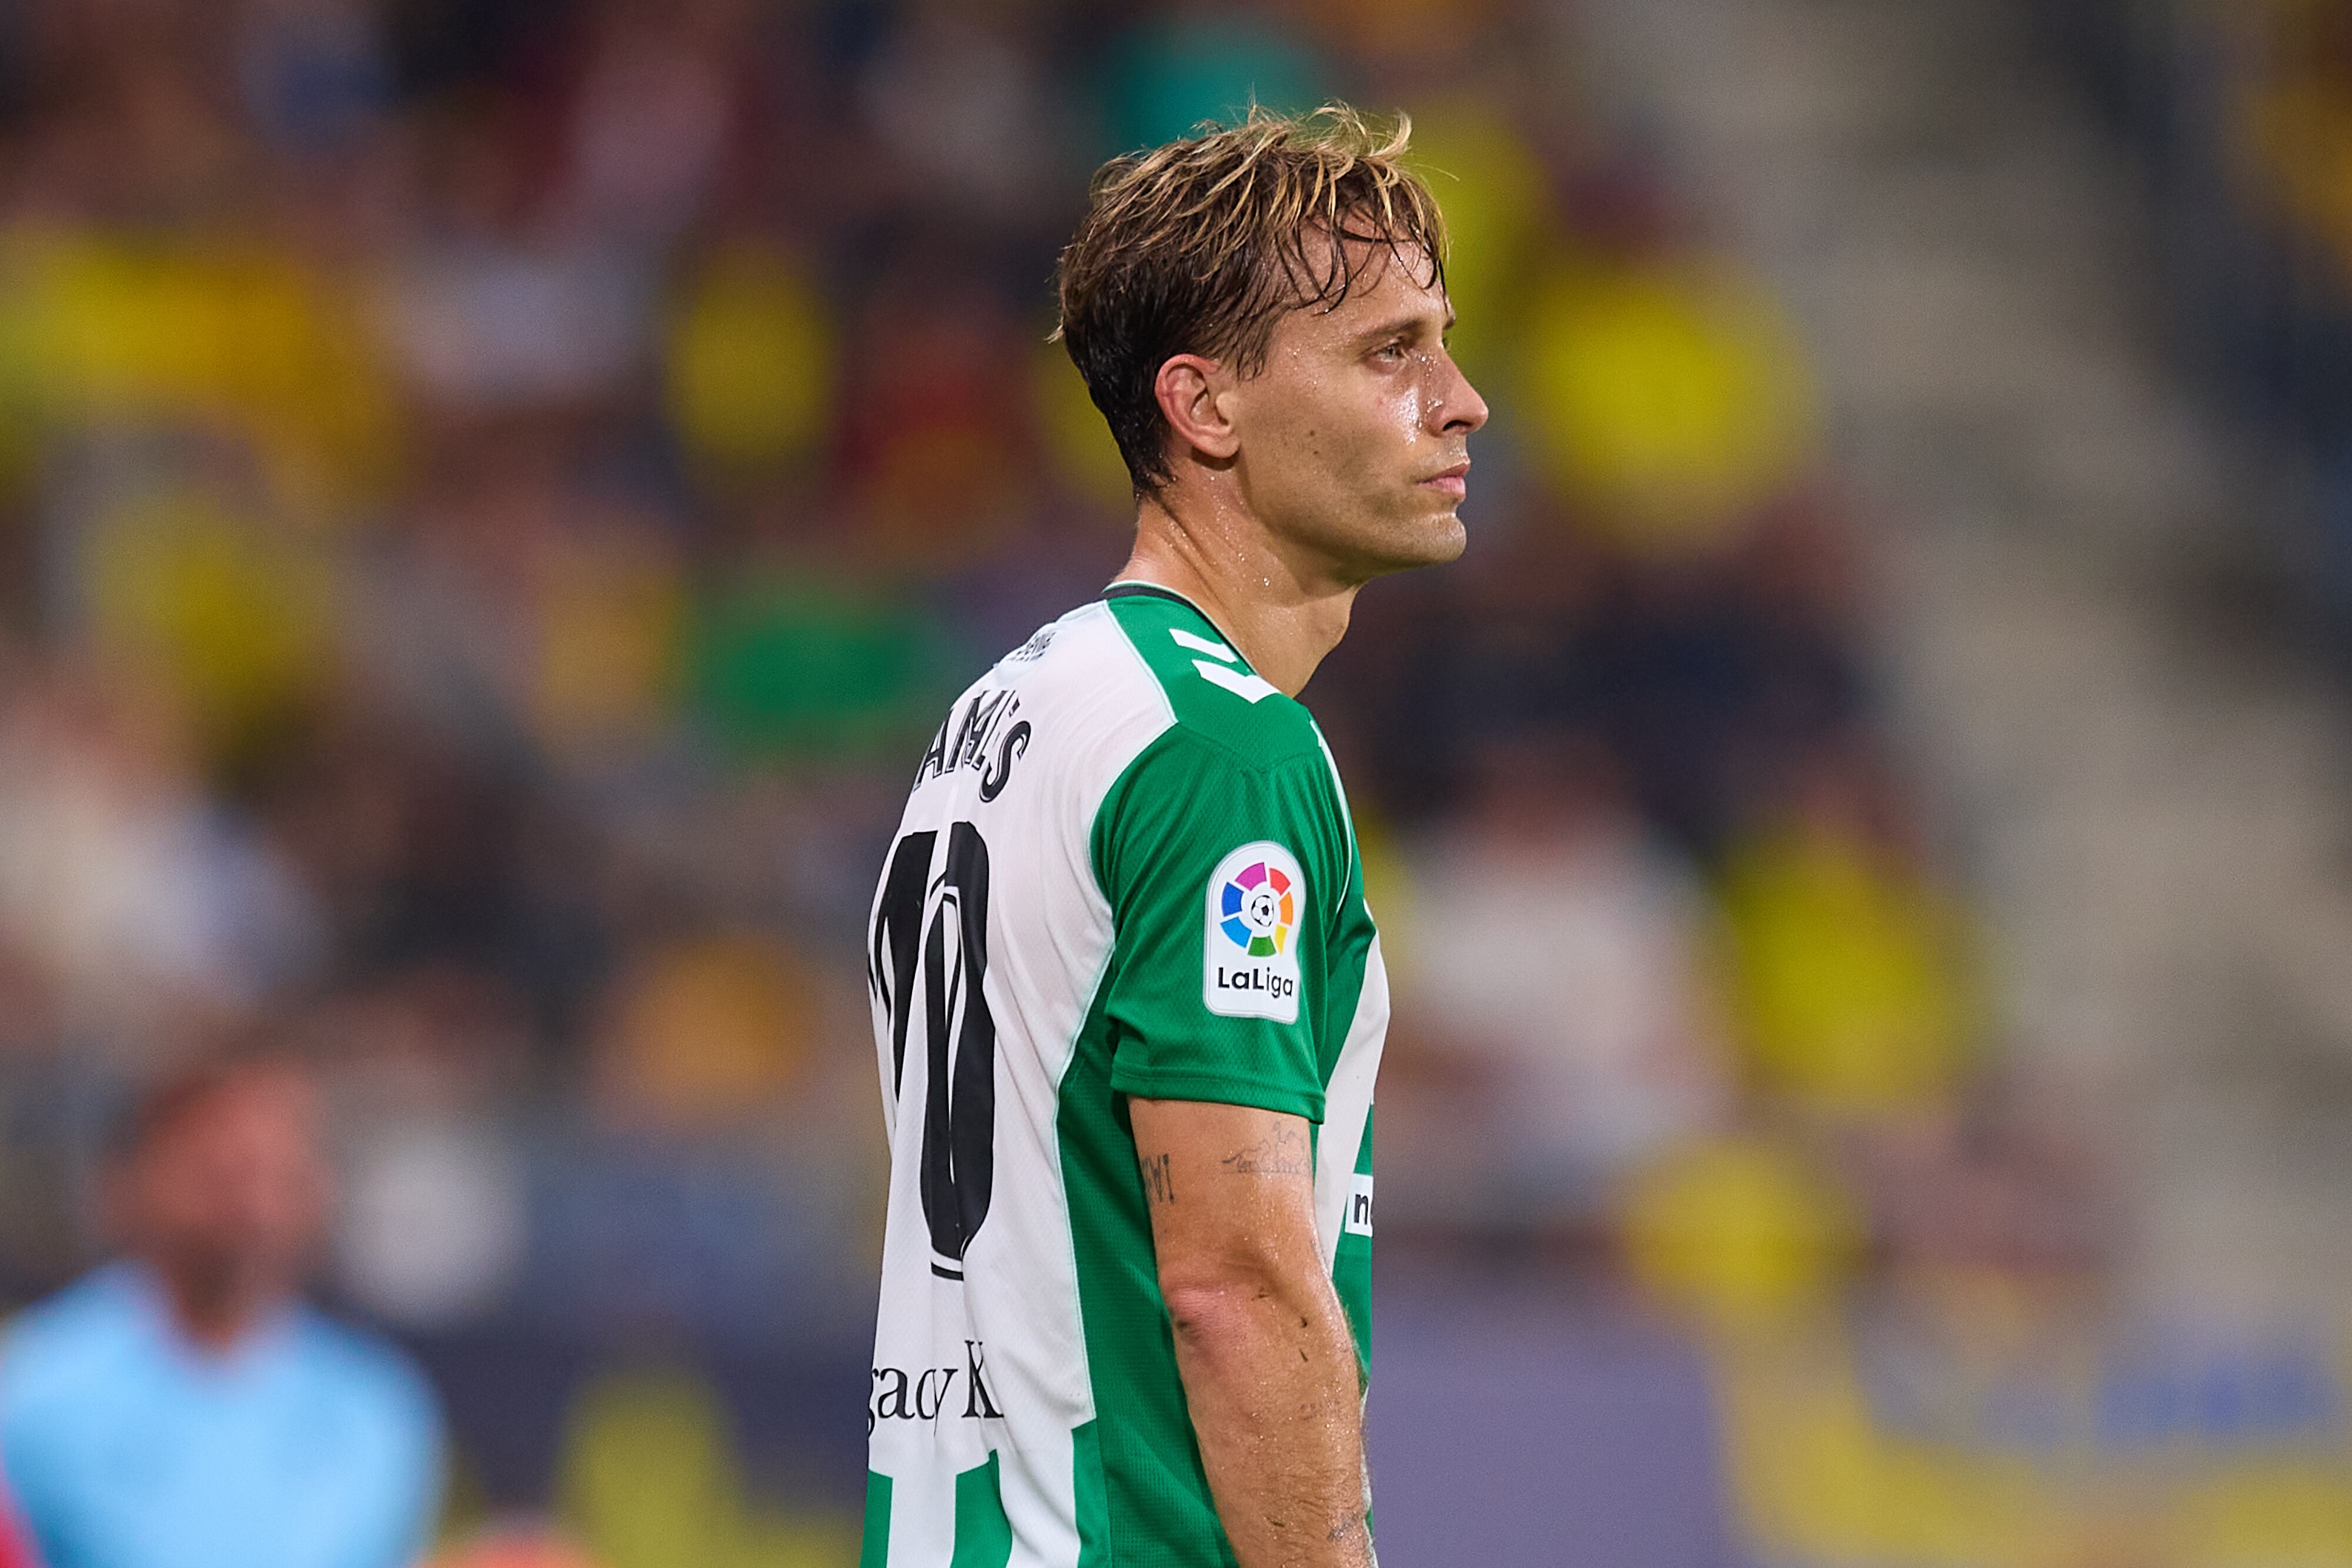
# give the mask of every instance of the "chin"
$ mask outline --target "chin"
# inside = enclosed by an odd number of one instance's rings
[[[1459,558],[1465,551],[1467,542],[1466,528],[1455,511],[1449,509],[1415,531],[1395,564],[1398,570],[1448,563]]]
[[[1442,518],[1438,538],[1438,551],[1433,558],[1432,564],[1442,564],[1458,559],[1465,550],[1468,540],[1466,526],[1457,512],[1449,510]]]
[[[1467,540],[1464,525],[1453,510],[1439,515],[1417,520],[1393,530],[1383,530],[1380,537],[1364,542],[1369,547],[1362,551],[1368,577],[1452,562],[1463,553]]]
[[[1401,508],[1360,512],[1327,530],[1292,536],[1315,539],[1346,575],[1361,580],[1395,572],[1452,562],[1463,553],[1466,544],[1465,528],[1454,507],[1416,516]]]

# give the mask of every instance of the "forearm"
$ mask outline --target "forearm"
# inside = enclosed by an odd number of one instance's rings
[[[1179,1370],[1215,1505],[1242,1568],[1371,1568],[1361,1426],[1362,1400],[1354,1343],[1322,1258],[1316,1225],[1312,1127],[1298,1116],[1244,1106],[1137,1099],[1129,1104],[1162,1290],[1172,1327]]]
[[[1189,1290],[1170,1301],[1178,1363],[1213,1495],[1242,1568],[1368,1568],[1373,1560],[1369,1532],[1358,1362],[1349,1331],[1332,1289],[1318,1268],[1303,1278],[1276,1278]]]

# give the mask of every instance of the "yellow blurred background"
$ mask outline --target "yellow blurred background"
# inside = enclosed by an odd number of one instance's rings
[[[1452,230],[1458,357],[1495,406],[1461,565],[1368,591],[1349,639],[1307,693],[1349,777],[1399,995],[1380,1109],[1384,1219],[1372,1424],[1384,1546],[1406,1563],[2093,1568],[2352,1564],[2343,1186],[2352,1113],[2340,681],[2352,571],[2352,22],[2325,2],[1551,0],[1076,6],[1054,0],[31,0],[0,10],[0,1301],[32,1301],[97,1255],[93,1178],[110,1108],[226,1039],[263,1036],[311,1055],[333,1087],[347,1194],[320,1292],[409,1344],[435,1376],[455,1443],[446,1568],[778,1568],[853,1562],[881,1166],[859,934],[908,770],[949,695],[1118,567],[1133,508],[1112,443],[1049,332],[1053,263],[1100,159],[1257,103],[1404,109]]]

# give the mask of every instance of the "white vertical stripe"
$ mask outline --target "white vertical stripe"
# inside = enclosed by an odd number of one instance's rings
[[[953,768],[918,782],[900,830],[945,831],[955,821],[975,821],[988,843],[993,878],[983,990],[997,1030],[993,1199],[966,1253],[961,1281],[934,1275],[919,1186],[929,1061],[911,1030],[902,1100],[913,1113],[892,1119],[893,1165],[876,1365],[955,1373],[938,1420],[883,1419],[869,1445],[869,1467],[894,1480],[889,1562],[897,1568],[940,1568],[952,1558],[955,1476],[998,1456],[1000,1493],[1013,1535],[1016,1568],[1076,1568],[1077,1554],[1071,1431],[1095,1417],[1059,1139],[1060,1088],[1111,953],[1112,914],[1091,860],[1095,816],[1134,758],[1176,721],[1164,690],[1107,605],[1097,603],[1066,615],[1020,657],[1003,660],[975,690],[1011,689],[1034,733],[998,796],[981,800],[979,770]],[[971,1346],[981,1345],[999,1418],[969,1417]],[[887,1013],[876,1019],[886,1093],[891,1068]]]
[[[952,1472],[929,1468],[893,1479],[887,1564],[946,1564],[952,1555],[954,1527],[954,1479]]]
[[[1051,1440],[1020,1450],[1009,1448],[999,1451],[1001,1490],[1014,1542],[1007,1568],[1076,1568],[1081,1545],[1075,1525],[1073,1446],[1066,1432]]]
[[[1373,1100],[1374,1085],[1390,1016],[1390,993],[1378,934],[1369,946],[1358,1006],[1326,1090],[1326,1117],[1318,1142],[1317,1225],[1325,1270],[1332,1269]]]

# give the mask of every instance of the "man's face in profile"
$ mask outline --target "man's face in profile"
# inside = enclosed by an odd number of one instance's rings
[[[264,1068],[236,1075],[199,1094],[151,1131],[125,1171],[124,1219],[131,1244],[184,1290],[206,1295],[262,1296],[292,1290],[323,1228],[329,1197],[329,1174],[320,1145],[317,1093],[306,1078],[291,1069]]]
[[[1454,559],[1465,545],[1459,508],[1466,490],[1467,437],[1486,422],[1487,407],[1454,363],[1444,342],[1453,311],[1424,252],[1412,246],[1399,251],[1352,242],[1360,253],[1359,278],[1337,309],[1313,306],[1289,311],[1276,321],[1264,370],[1235,382],[1231,394],[1241,445],[1235,467],[1256,515],[1276,535],[1326,553],[1352,579]]]

